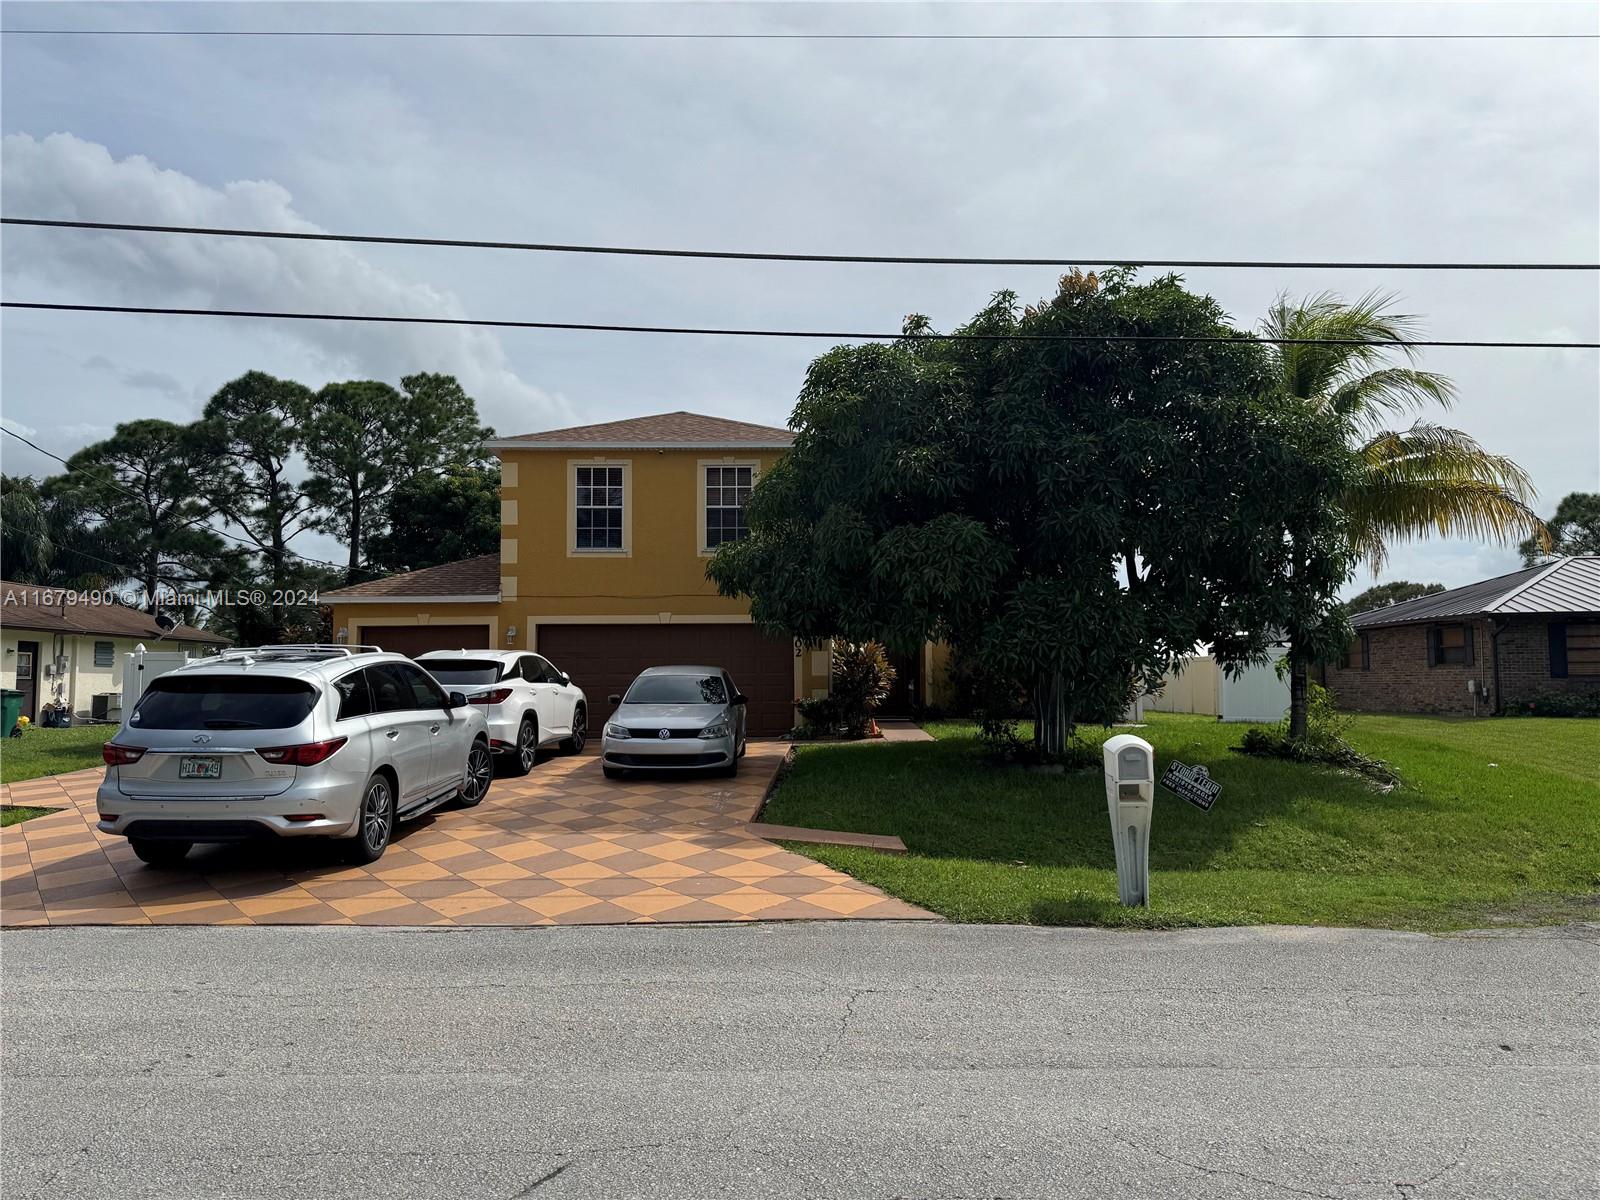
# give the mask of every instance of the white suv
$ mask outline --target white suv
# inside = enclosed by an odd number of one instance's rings
[[[573,755],[582,751],[586,740],[587,707],[585,694],[568,676],[541,656],[523,651],[465,650],[427,652],[416,659],[443,687],[461,690],[472,706],[480,706],[487,717],[491,749],[514,775],[525,775],[534,767],[539,747],[558,742],[562,750]]]
[[[454,799],[469,808],[485,798],[493,773],[485,715],[458,693],[444,692],[429,674],[402,656],[367,647],[307,645],[229,650],[154,679],[102,754],[108,768],[97,795],[100,831],[127,836],[137,856],[151,865],[174,866],[195,843],[306,836],[349,838],[349,857],[360,864],[375,861],[385,852],[397,824]]]

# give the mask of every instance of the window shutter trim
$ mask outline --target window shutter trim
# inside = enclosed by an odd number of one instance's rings
[[[1567,626],[1565,622],[1552,622],[1547,623],[1551,677],[1564,678],[1568,676],[1567,641]]]

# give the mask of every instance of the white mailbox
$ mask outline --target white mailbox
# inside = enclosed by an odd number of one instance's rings
[[[1103,747],[1106,794],[1114,844],[1120,899],[1123,904],[1149,906],[1148,850],[1155,782],[1153,746],[1137,736],[1122,734],[1108,739]]]

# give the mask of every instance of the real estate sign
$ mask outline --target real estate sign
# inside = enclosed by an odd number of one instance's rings
[[[1192,767],[1172,759],[1160,779],[1160,785],[1201,809],[1209,811],[1220,793],[1221,785],[1210,777],[1206,767],[1198,765]]]

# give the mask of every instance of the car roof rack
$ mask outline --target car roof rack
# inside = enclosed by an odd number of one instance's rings
[[[247,663],[257,661],[313,661],[332,658],[353,657],[358,654],[383,653],[382,648],[376,645],[348,644],[301,643],[229,648],[199,662],[238,661]]]

